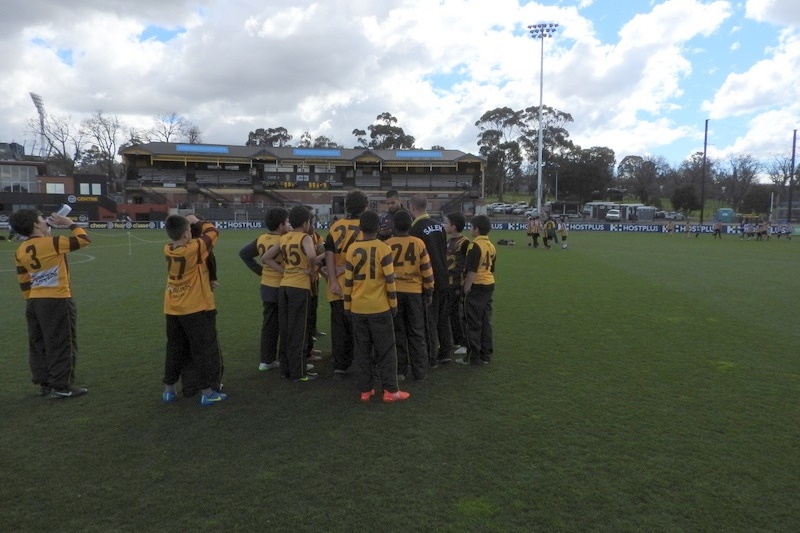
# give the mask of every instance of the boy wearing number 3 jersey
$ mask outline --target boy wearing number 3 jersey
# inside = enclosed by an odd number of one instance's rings
[[[385,241],[392,253],[397,293],[397,314],[394,318],[394,329],[398,362],[397,371],[399,380],[404,380],[410,365],[412,375],[417,382],[426,378],[428,367],[428,350],[425,329],[424,305],[430,301],[434,285],[433,271],[428,253],[422,240],[408,235],[412,222],[411,214],[407,211],[397,211],[394,216],[394,235]]]
[[[13,231],[26,238],[19,246],[15,255],[17,276],[22,295],[26,301],[26,316],[29,338],[29,362],[33,383],[39,386],[39,395],[54,398],[67,398],[80,396],[86,393],[87,389],[74,386],[74,371],[77,355],[76,322],[77,313],[70,287],[70,279],[66,254],[87,246],[91,242],[86,232],[66,217],[54,214],[46,221],[36,209],[20,209],[11,215],[10,226]],[[69,227],[73,236],[51,236],[51,230],[48,220],[56,226]]]
[[[362,239],[349,247],[345,261],[345,277],[343,290],[344,308],[351,317],[353,326],[355,362],[359,371],[358,384],[362,401],[369,401],[375,392],[375,378],[376,374],[383,389],[383,402],[393,402],[407,399],[410,394],[399,390],[397,376],[397,359],[394,334],[393,317],[397,312],[397,298],[392,253],[387,244],[376,238],[381,224],[376,212],[366,211],[359,217]]]
[[[218,238],[218,231],[211,222],[201,221],[195,216],[170,215],[165,222],[165,229],[172,242],[166,245],[164,249],[168,273],[164,302],[167,341],[165,361],[163,403],[171,403],[177,399],[175,384],[183,374],[184,396],[194,395],[194,386],[201,390],[200,404],[206,406],[226,400],[228,396],[219,392],[222,367],[216,328],[216,312],[214,296],[208,281],[206,261]],[[200,237],[192,238],[191,225],[200,223]]]

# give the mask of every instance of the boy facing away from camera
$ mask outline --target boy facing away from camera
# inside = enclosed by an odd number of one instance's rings
[[[191,396],[196,393],[195,388],[201,391],[200,404],[206,406],[227,400],[227,395],[219,392],[222,369],[222,363],[216,328],[216,307],[211,285],[208,281],[207,259],[217,241],[218,232],[212,223],[200,220],[194,215],[183,216],[171,215],[165,220],[165,228],[170,241],[164,248],[168,274],[163,306],[166,317],[167,342],[163,383],[165,387],[162,397],[164,404],[177,400],[176,383],[182,378],[185,396]],[[200,234],[199,238],[192,238],[191,224],[199,224]]]
[[[411,214],[404,210],[394,213],[394,235],[385,241],[392,253],[397,293],[397,314],[393,319],[398,363],[397,372],[399,380],[404,381],[409,368],[414,379],[419,381],[426,378],[428,367],[428,349],[425,331],[425,306],[430,300],[434,286],[433,272],[428,253],[421,239],[408,235],[412,222]]]
[[[343,291],[345,312],[351,316],[353,330],[355,362],[359,371],[358,383],[361,401],[369,401],[375,393],[375,378],[376,374],[383,389],[383,402],[394,402],[408,399],[409,393],[399,390],[397,375],[397,358],[394,333],[393,317],[397,312],[397,298],[392,253],[387,244],[377,238],[381,220],[376,212],[366,211],[358,218],[362,239],[352,244],[348,249],[345,260],[345,277]]]

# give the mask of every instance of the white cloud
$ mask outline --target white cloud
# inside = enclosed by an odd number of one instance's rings
[[[800,68],[800,35],[785,30],[777,47],[770,51],[771,56],[757,62],[744,73],[730,73],[711,101],[704,102],[703,109],[709,112],[711,118],[716,118],[748,114],[764,108],[790,105],[800,99],[800,85],[797,81],[797,73]]]
[[[544,104],[572,114],[576,121],[568,129],[581,146],[611,146],[620,158],[632,153],[659,155],[659,150],[683,139],[697,140],[697,125],[680,122],[679,113],[696,110],[698,95],[686,95],[699,58],[713,55],[711,37],[718,33],[745,35],[729,1],[671,0],[656,2],[629,20],[616,19],[610,14],[595,22],[584,15],[607,3],[612,14],[614,0],[582,0],[570,6],[511,0],[381,0],[318,1],[308,0],[215,0],[118,2],[110,9],[108,0],[85,0],[74,5],[50,0],[13,0],[9,15],[0,19],[0,71],[15,83],[0,84],[0,141],[25,138],[25,121],[36,113],[27,92],[40,92],[49,111],[79,119],[100,108],[133,126],[146,127],[157,113],[177,111],[199,126],[207,142],[241,144],[254,128],[284,126],[297,138],[304,130],[353,146],[353,128],[366,129],[380,112],[390,111],[423,148],[436,144],[476,153],[474,122],[487,110],[504,105],[517,109],[539,104],[539,42],[529,38],[525,26],[546,19],[560,22],[557,38],[545,41]],[[753,131],[761,132],[760,115],[800,99],[798,84],[787,85],[798,66],[797,36],[785,29],[776,47],[740,72],[728,76],[703,106],[712,117],[748,116]],[[762,21],[792,20],[796,1],[747,2],[747,16]],[[187,30],[172,40],[140,42],[141,32],[150,25]],[[72,66],[59,59],[59,50],[73,50]],[[726,42],[724,51],[736,50],[740,43]],[[741,143],[757,138],[742,134]]]
[[[800,27],[800,4],[795,0],[747,0],[746,5],[746,15],[755,20],[763,22],[768,22],[782,26],[787,26]]]

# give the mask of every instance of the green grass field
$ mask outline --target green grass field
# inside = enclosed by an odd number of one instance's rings
[[[571,233],[569,250],[535,251],[525,247],[523,232],[494,232],[491,239],[516,238],[517,247],[499,247],[494,319],[496,351],[493,364],[485,369],[450,365],[433,370],[427,382],[405,384],[413,397],[403,404],[360,403],[354,383],[331,380],[328,336],[321,339],[323,379],[310,383],[286,384],[275,371],[258,373],[259,281],[238,259],[238,249],[257,233],[240,231],[223,232],[217,251],[221,286],[216,295],[230,401],[206,409],[187,399],[167,406],[160,403],[164,342],[162,232],[92,232],[93,245],[71,255],[72,282],[79,313],[79,384],[91,389],[86,397],[56,401],[37,397],[29,378],[24,310],[13,269],[13,244],[0,241],[2,403],[0,517],[1,531],[347,531],[509,532],[516,531],[800,531],[800,387],[799,352],[800,241],[742,242],[737,239],[607,233]],[[319,304],[319,327],[328,332],[328,305]]]

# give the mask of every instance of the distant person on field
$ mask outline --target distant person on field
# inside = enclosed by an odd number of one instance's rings
[[[397,358],[394,334],[393,316],[397,313],[397,297],[392,252],[388,245],[376,238],[380,227],[380,218],[376,212],[366,211],[359,216],[362,239],[350,246],[346,254],[344,288],[343,292],[345,309],[353,321],[355,360],[359,372],[358,385],[361,401],[369,401],[375,393],[375,376],[383,388],[383,402],[393,402],[408,399],[409,393],[399,390],[397,375]]]
[[[426,309],[426,326],[428,338],[429,356],[429,368],[435,368],[441,363],[449,363],[452,359],[452,336],[449,317],[448,295],[447,240],[444,225],[431,218],[427,211],[427,198],[423,195],[419,194],[412,197],[409,202],[409,208],[414,219],[409,235],[420,238],[424,243],[430,257],[433,269],[435,282],[431,304]]]
[[[327,295],[330,305],[331,335],[331,354],[334,370],[334,379],[346,379],[348,369],[353,362],[353,332],[350,317],[345,315],[342,286],[344,282],[344,266],[346,254],[349,248],[360,236],[359,217],[368,207],[368,196],[358,189],[348,192],[345,198],[346,217],[332,223],[325,241],[325,261],[328,281],[327,288]]]
[[[666,225],[665,227],[667,235],[671,236],[672,235],[674,234],[674,224],[672,220],[669,220]]]
[[[194,215],[183,216],[171,215],[165,220],[165,228],[171,243],[165,245],[163,253],[167,261],[167,285],[164,295],[164,312],[166,316],[167,344],[165,361],[163,403],[171,403],[177,399],[175,384],[182,377],[184,397],[196,394],[195,387],[201,391],[200,404],[206,406],[226,400],[228,395],[219,392],[221,387],[222,359],[216,329],[216,310],[214,296],[207,278],[206,260],[218,240],[218,231],[211,222],[201,221]],[[192,238],[191,224],[200,224],[200,238]]]
[[[394,223],[394,235],[385,241],[392,251],[397,297],[397,312],[393,320],[397,355],[397,378],[404,381],[409,368],[414,380],[423,380],[427,375],[429,361],[428,346],[425,331],[425,305],[431,301],[434,284],[433,272],[428,253],[422,240],[408,235],[412,223],[411,214],[404,210],[396,212]]]
[[[454,355],[463,355],[467,352],[464,326],[462,289],[464,276],[464,267],[467,249],[469,245],[469,239],[462,234],[466,223],[465,217],[460,213],[451,213],[445,216],[445,230],[449,238],[447,242],[448,288],[448,298],[449,314],[454,347]]]
[[[311,223],[311,213],[305,206],[295,205],[289,212],[290,231],[281,236],[279,243],[269,248],[262,257],[264,264],[275,270],[283,273],[279,289],[278,301],[279,327],[279,347],[278,352],[282,376],[294,382],[307,382],[317,378],[319,374],[307,372],[305,360],[309,353],[308,345],[310,333],[307,328],[312,286],[317,270],[316,254],[312,237],[308,233]],[[276,259],[279,255],[283,257],[280,263]]]
[[[88,393],[87,389],[74,386],[75,368],[78,351],[76,333],[77,311],[72,297],[69,272],[66,254],[87,246],[92,242],[86,232],[67,217],[53,213],[46,221],[36,209],[19,209],[10,216],[10,229],[26,239],[16,249],[15,258],[17,276],[22,295],[26,302],[26,317],[29,341],[29,363],[33,383],[39,386],[39,395],[58,399],[76,397]],[[67,227],[73,234],[69,237],[63,236],[51,237],[51,224],[56,227]]]
[[[457,363],[482,365],[490,364],[493,354],[493,343],[492,308],[495,279],[496,249],[487,236],[491,230],[491,221],[484,215],[479,215],[471,219],[473,240],[468,247],[465,268],[465,278],[463,287],[466,322],[466,331],[468,343],[468,353],[465,358],[457,359]]]
[[[564,219],[560,219],[558,225],[558,233],[560,234],[562,243],[562,249],[568,249],[567,241],[568,235],[568,230],[567,221]]]
[[[721,239],[722,237],[722,224],[721,220],[716,220],[713,227],[713,237],[714,239],[718,238]]]
[[[269,248],[279,243],[280,237],[290,229],[287,210],[281,207],[277,207],[267,210],[264,221],[267,232],[263,234],[240,250],[239,256],[249,269],[260,277],[260,296],[262,303],[262,322],[260,336],[260,361],[258,369],[262,371],[279,368],[280,364],[277,358],[277,351],[279,336],[278,305],[278,294],[281,280],[283,275],[281,271],[275,270],[261,262],[261,257]],[[275,260],[280,263],[283,259],[279,255]]]
[[[532,247],[534,242],[535,227],[534,220],[533,216],[528,216],[526,223],[526,234],[528,238],[528,247]]]
[[[556,223],[552,218],[548,218],[544,223],[543,227],[544,227],[543,243],[546,249],[549,250],[551,249],[550,241],[556,240]]]
[[[689,238],[691,235],[691,226],[689,223],[688,218],[685,222],[684,229],[684,233],[685,237]]]

